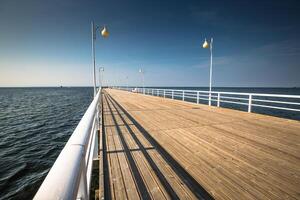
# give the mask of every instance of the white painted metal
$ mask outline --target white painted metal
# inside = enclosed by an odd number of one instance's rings
[[[300,105],[300,103],[294,102],[279,101],[267,100],[256,99],[252,99],[252,101],[265,102],[273,103],[282,104],[298,105]]]
[[[95,28],[94,22],[92,20],[91,24],[92,38],[92,51],[93,67],[93,76],[94,92],[94,96],[96,96],[96,73],[95,58],[95,44],[94,44],[96,39]]]
[[[139,73],[141,73],[142,81],[142,89],[143,87],[142,91],[143,89],[143,94],[145,94],[145,90],[144,92],[145,88],[144,81],[144,71],[141,67],[139,70]]]
[[[210,45],[210,51],[211,55],[210,60],[210,76],[209,91],[209,106],[211,106],[211,99],[212,85],[212,61],[213,53],[212,55],[213,42],[213,38],[211,38]]]
[[[235,104],[248,106],[249,105],[247,101],[247,103],[232,101],[224,100],[219,101],[221,102],[228,103]],[[222,96],[222,98],[223,98],[223,97]]]
[[[93,152],[98,153],[94,149],[97,145],[95,145],[97,128],[97,107],[100,99],[101,91],[98,92],[93,101],[90,105],[74,131],[70,138],[53,165],[44,181],[40,187],[34,198],[36,200],[70,199],[82,199],[86,200],[89,199],[89,189],[92,166],[92,160],[95,156]]]
[[[248,109],[249,114],[251,111],[252,97],[251,93],[249,96]]]
[[[103,79],[104,75],[104,67],[100,67],[99,70],[99,88],[102,88],[103,86],[104,80],[103,82],[104,77]]]
[[[300,111],[299,109],[285,108],[285,107],[271,106],[266,105],[254,104],[252,102],[252,106],[255,106],[267,108],[271,108],[283,110],[296,111]]]
[[[243,98],[228,96],[222,96],[223,99],[228,99],[239,100],[243,100],[248,101],[248,98]],[[219,93],[218,92],[218,94],[219,94]]]
[[[185,98],[196,99],[198,104],[200,99],[212,102],[213,101],[217,102],[217,107],[220,107],[221,102],[242,105],[246,105],[248,108],[248,112],[251,112],[253,106],[260,107],[268,108],[285,110],[294,111],[300,111],[300,108],[294,108],[273,106],[262,104],[254,104],[253,102],[269,103],[289,105],[300,106],[300,95],[291,95],[275,94],[253,93],[226,92],[216,91],[208,91],[188,90],[184,90],[164,89],[148,88],[152,91],[152,95],[156,96],[160,96],[160,92],[163,92],[163,97],[168,97],[173,99],[176,97],[181,98],[184,102]],[[255,97],[269,97],[273,99],[280,98],[284,98],[294,100],[298,100],[298,102],[276,100],[262,99],[252,98]],[[119,89],[127,90],[123,88]],[[237,100],[239,101],[232,101]],[[211,97],[211,99],[208,98]]]
[[[278,97],[295,98],[300,98],[300,95],[288,95],[276,94],[272,94],[256,93],[247,93],[231,92],[214,91],[210,92],[213,94],[221,93],[219,94],[227,94],[238,95],[242,95],[249,96],[247,95],[252,94],[254,96],[263,96],[268,97],[266,96],[273,97]],[[209,91],[193,90],[184,90],[186,92],[192,92],[196,94],[197,92],[209,94]],[[177,90],[171,89],[175,92],[182,92],[183,90]],[[124,90],[125,89],[121,87],[118,89],[120,89]],[[165,89],[163,90],[172,91],[169,89]],[[157,89],[151,88],[149,89],[153,89],[155,90]]]

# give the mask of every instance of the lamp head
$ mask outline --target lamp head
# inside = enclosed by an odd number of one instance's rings
[[[101,35],[106,38],[107,37],[109,36],[109,33],[106,27],[104,25],[104,27],[101,32]]]
[[[205,38],[205,40],[203,44],[203,48],[209,48],[209,44]]]

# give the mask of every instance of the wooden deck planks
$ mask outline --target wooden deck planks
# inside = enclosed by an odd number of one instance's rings
[[[116,104],[111,101],[107,95],[104,95],[103,102],[103,110],[104,130],[106,145],[106,150],[108,166],[109,182],[103,184],[108,184],[110,188],[109,198],[114,199],[177,199],[197,199],[196,197],[181,179],[175,171],[170,167],[168,162],[164,158],[157,150],[156,147],[151,144],[134,124],[121,110]]]
[[[155,163],[159,169],[160,171],[161,169],[162,174],[166,175],[166,178],[180,199],[189,199],[196,198],[189,190],[186,186],[180,179],[178,176],[171,168],[168,164],[159,153],[142,134],[135,126],[130,126],[129,128],[135,135],[137,140],[140,141],[140,145],[138,145],[140,149],[140,146],[146,150],[150,157]],[[125,115],[122,120],[131,121]],[[127,142],[128,141],[135,143],[132,139],[132,136],[131,138],[127,138]],[[155,199],[160,198],[162,197],[155,197]],[[159,185],[160,187],[164,187],[160,184]],[[150,170],[155,170],[153,169],[152,169],[150,166]],[[168,195],[164,192],[167,197]],[[149,189],[152,187],[148,187]]]
[[[300,199],[300,122],[291,120],[221,108],[211,107],[173,100],[109,89],[105,91],[116,101],[179,163],[216,199]],[[163,174],[177,175],[165,168],[159,153],[149,153],[152,159],[156,161]],[[136,135],[144,146],[150,145],[138,130],[134,130]],[[172,184],[176,191],[184,190],[188,187],[178,187],[177,182]],[[122,115],[127,123],[133,123],[126,116]],[[192,195],[188,191],[187,196]],[[173,181],[168,179],[169,183]],[[176,180],[180,182],[180,178]]]

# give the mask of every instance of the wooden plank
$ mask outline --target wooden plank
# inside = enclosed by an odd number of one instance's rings
[[[108,155],[109,161],[110,182],[111,188],[111,195],[112,199],[127,199],[127,195],[126,192],[123,178],[119,163],[117,154],[113,154],[109,153]],[[113,139],[116,133],[115,132],[115,127],[111,126],[105,128],[107,143],[106,141],[107,146],[107,150],[108,152],[112,152],[117,150],[115,147]],[[110,124],[114,124],[115,123],[111,120],[110,119]]]
[[[124,183],[125,189],[129,200],[130,199],[140,199],[139,194],[137,190],[136,184],[134,180],[124,151],[125,151],[120,141],[119,136],[119,132],[118,134],[114,134],[113,141],[114,139],[115,149],[116,153],[110,152],[110,154],[117,154],[118,158],[118,165],[120,166]]]

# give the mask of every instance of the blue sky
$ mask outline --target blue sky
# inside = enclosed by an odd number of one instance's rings
[[[299,17],[300,4],[295,1],[278,1],[274,0],[248,1],[154,1],[131,0],[127,1],[105,1],[53,0],[49,1],[33,0],[22,1],[12,0],[0,0],[0,86],[85,86],[92,85],[91,32],[91,19],[100,26],[106,25],[110,32],[110,37],[105,39],[98,36],[96,43],[97,68],[102,65],[105,69],[105,81],[109,84],[126,85],[126,75],[130,85],[141,85],[141,79],[137,70],[142,67],[145,71],[145,85],[150,86],[208,86],[209,76],[209,50],[201,48],[204,38],[214,37],[213,86],[272,87],[300,87],[300,34]]]

